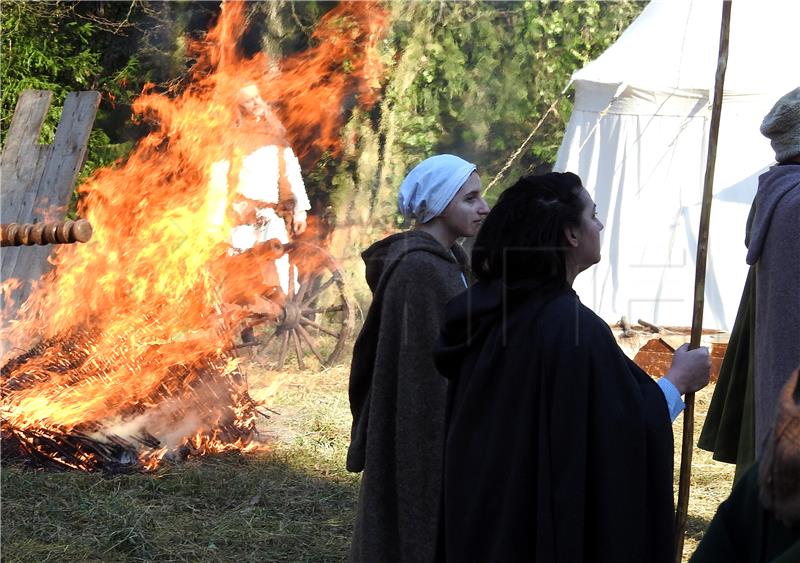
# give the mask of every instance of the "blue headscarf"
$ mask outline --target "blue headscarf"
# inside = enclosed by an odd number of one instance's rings
[[[442,213],[455,195],[476,169],[475,165],[453,155],[445,154],[431,157],[423,161],[415,167],[411,171],[402,182],[398,196],[398,211],[407,219],[415,219],[420,223],[425,223]]]

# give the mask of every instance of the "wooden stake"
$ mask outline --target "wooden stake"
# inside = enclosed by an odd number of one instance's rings
[[[711,118],[708,149],[697,248],[693,314],[690,349],[699,348],[702,329],[704,302],[704,293],[713,184],[725,74],[727,65],[731,10],[732,0],[723,0],[718,61],[716,73]],[[685,397],[685,409],[684,414],[678,500],[675,518],[675,563],[681,563],[688,512],[692,456],[694,441],[694,393],[687,393]]]

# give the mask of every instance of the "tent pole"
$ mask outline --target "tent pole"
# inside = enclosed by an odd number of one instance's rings
[[[732,0],[723,0],[718,62],[716,71],[708,147],[697,248],[692,327],[691,331],[690,350],[699,347],[702,333],[705,282],[713,183],[725,76],[727,65],[731,10]],[[685,400],[678,498],[675,520],[675,563],[681,563],[687,521],[692,457],[694,442],[694,393],[686,393]]]

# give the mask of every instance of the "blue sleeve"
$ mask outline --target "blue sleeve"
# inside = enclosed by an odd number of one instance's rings
[[[680,394],[675,386],[663,376],[657,382],[665,397],[670,415],[671,421],[674,422],[678,416],[683,410],[685,406]]]

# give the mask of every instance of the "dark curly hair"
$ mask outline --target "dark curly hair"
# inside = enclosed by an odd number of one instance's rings
[[[472,267],[479,280],[503,279],[507,284],[525,280],[534,280],[548,284],[566,283],[565,240],[563,232],[565,227],[579,224],[584,205],[580,198],[582,183],[578,176],[570,172],[560,173],[552,172],[547,174],[524,176],[502,194],[482,225],[472,251]]]

